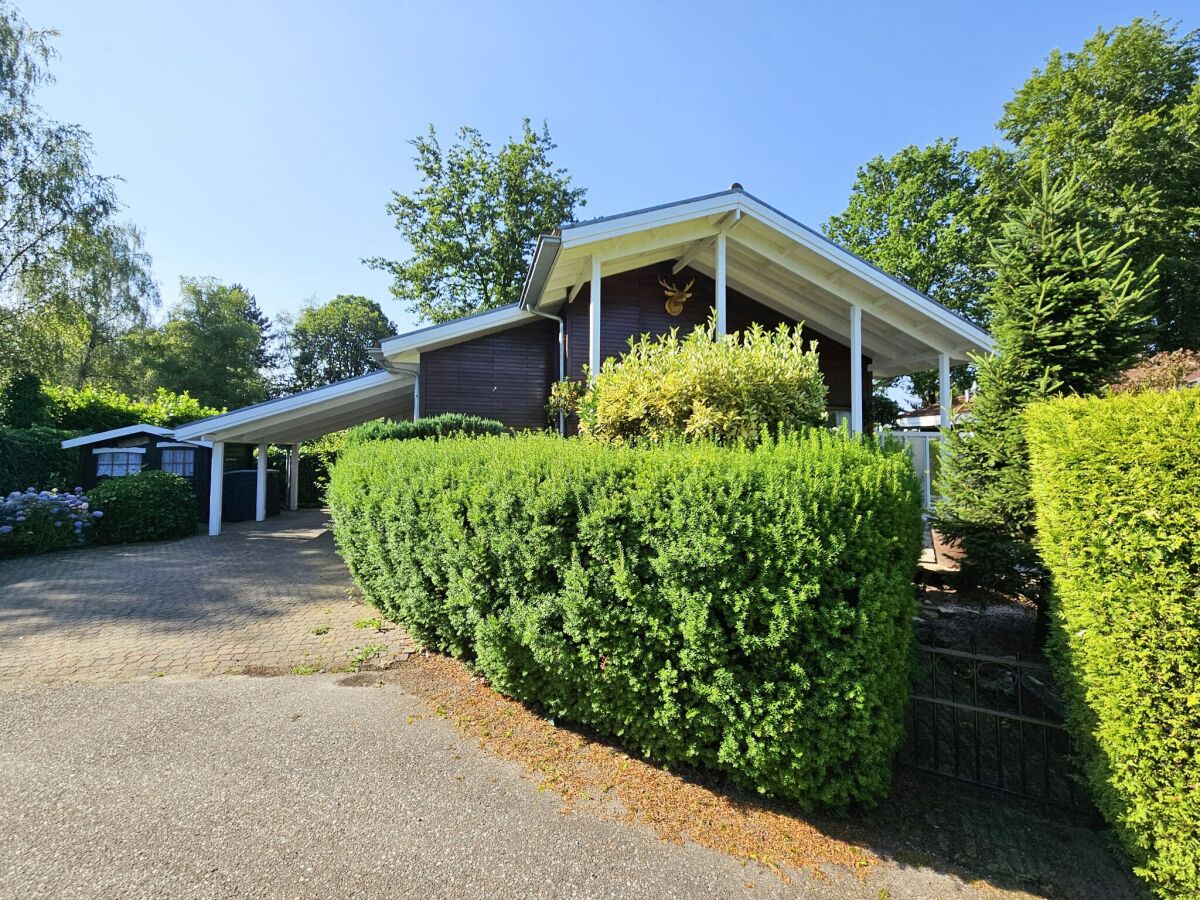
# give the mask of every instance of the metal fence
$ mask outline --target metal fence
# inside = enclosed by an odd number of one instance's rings
[[[1074,781],[1070,742],[1062,724],[1062,707],[1048,666],[1014,657],[1001,657],[917,644],[914,656],[914,680],[909,712],[908,735],[900,760],[913,768],[1057,806],[1088,812],[1092,809],[1083,789]]]

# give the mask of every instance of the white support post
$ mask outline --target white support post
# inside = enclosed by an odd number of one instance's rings
[[[950,428],[950,415],[953,411],[954,403],[954,395],[950,388],[950,353],[937,353],[937,396],[942,408],[942,428]]]
[[[599,257],[593,256],[591,262],[590,296],[589,309],[589,364],[592,381],[599,374],[601,363],[601,263]]]
[[[413,420],[416,421],[420,419],[420,376],[419,371],[414,375],[413,394]]]
[[[267,443],[259,443],[258,448],[256,479],[256,493],[255,522],[263,522],[266,517],[266,484],[267,462]]]
[[[211,451],[209,513],[208,530],[210,536],[217,536],[221,533],[224,469],[224,442],[217,441],[212,444]]]
[[[724,231],[717,235],[716,244],[715,275],[715,305],[716,333],[718,337],[724,336],[727,331],[726,268],[726,235]]]
[[[953,401],[950,372],[950,359],[948,353],[943,352],[939,354],[939,392],[941,428],[949,428],[951,424],[952,406]]]
[[[300,466],[299,444],[294,443],[289,446],[288,468],[289,474],[288,485],[289,489],[288,508],[293,511],[298,510],[298,498]]]
[[[856,435],[863,433],[864,415],[862,365],[862,336],[861,322],[862,312],[861,307],[856,304],[851,306],[851,339],[850,344],[851,384],[851,432]]]

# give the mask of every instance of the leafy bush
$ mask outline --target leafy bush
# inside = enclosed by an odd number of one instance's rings
[[[186,393],[175,394],[160,388],[152,398],[143,401],[135,400],[115,391],[93,388],[76,389],[58,386],[47,386],[42,388],[48,401],[44,424],[66,430],[93,433],[143,423],[170,428],[178,425],[219,414],[222,410],[206,407]]]
[[[22,373],[13,376],[0,391],[0,426],[15,428],[27,428],[45,423],[47,402],[41,380],[35,373]]]
[[[500,421],[456,413],[446,413],[426,418],[396,422],[388,419],[380,419],[351,428],[346,434],[344,449],[363,443],[384,440],[405,440],[446,437],[453,435],[499,435],[508,433],[509,429]]]
[[[1163,897],[1200,896],[1200,439],[1200,389],[1126,395],[1098,399],[1065,399],[1033,406],[1027,416],[1039,550],[1051,574],[1051,655],[1066,696],[1068,724],[1083,756],[1092,796],[1128,850],[1138,870]]]
[[[89,509],[89,500],[78,487],[73,493],[59,493],[55,491],[37,491],[31,488],[24,491],[14,491],[0,499],[0,556],[33,554],[68,548],[86,543],[94,522],[103,514]]]
[[[63,450],[60,442],[73,434],[42,427],[30,428],[0,428],[0,496],[31,487],[39,489],[64,489],[78,479],[78,449]]]
[[[548,435],[374,443],[345,451],[334,470],[329,497],[339,549],[370,601],[428,647],[465,659],[505,694],[536,703],[555,716],[586,724],[657,760],[713,768],[762,793],[790,797],[806,807],[875,800],[886,792],[905,707],[915,564],[922,540],[919,493],[908,457],[847,436],[817,431],[744,450],[703,443],[634,448],[610,447]]]
[[[819,369],[815,342],[805,348],[800,325],[768,332],[755,323],[745,333],[717,337],[711,320],[707,328],[696,329],[680,340],[677,329],[656,339],[644,334],[640,340],[630,340],[630,350],[618,360],[608,359],[578,406],[581,432],[604,442],[661,441],[677,437],[714,440],[719,443],[754,443],[766,431],[825,423],[826,386]]]
[[[91,505],[104,513],[97,521],[94,537],[97,543],[109,544],[170,539],[194,534],[197,526],[197,500],[190,483],[179,475],[149,469],[132,475],[106,479],[90,491]]]

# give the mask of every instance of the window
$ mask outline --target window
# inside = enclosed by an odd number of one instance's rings
[[[848,426],[850,422],[851,411],[847,409],[829,409],[827,413],[827,421],[829,426],[835,428],[839,428],[844,425]]]
[[[141,468],[141,453],[114,451],[102,451],[97,453],[97,476],[117,477],[137,473]]]
[[[162,471],[190,478],[194,473],[194,449],[163,449],[162,454]]]

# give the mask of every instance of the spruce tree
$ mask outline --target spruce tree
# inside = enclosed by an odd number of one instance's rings
[[[1112,380],[1146,348],[1156,264],[1135,273],[1128,256],[1130,245],[1103,241],[1088,223],[1092,219],[1083,203],[1078,177],[1053,182],[1044,170],[1037,187],[1023,189],[1024,203],[1011,211],[990,251],[993,276],[988,293],[997,352],[977,359],[978,389],[971,403],[970,418],[944,437],[936,525],[942,534],[965,551],[957,585],[965,594],[996,592],[1039,599],[1040,571],[1032,545],[1033,527],[1023,409],[1035,400],[1062,393],[1092,394]]]

